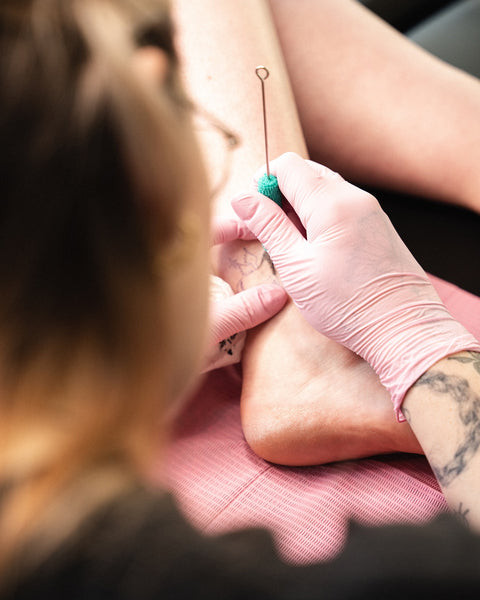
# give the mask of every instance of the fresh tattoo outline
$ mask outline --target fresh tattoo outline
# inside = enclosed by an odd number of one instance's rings
[[[231,257],[227,260],[230,267],[241,274],[241,276],[236,287],[238,291],[245,289],[244,278],[261,269],[265,263],[268,265],[273,275],[276,276],[276,270],[270,257],[265,249],[261,255],[256,252],[248,249],[247,247],[242,247],[242,256],[239,258],[235,257]]]

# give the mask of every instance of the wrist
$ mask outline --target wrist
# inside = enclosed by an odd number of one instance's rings
[[[397,418],[400,422],[405,420],[401,408],[405,396],[412,385],[434,364],[447,356],[467,350],[480,351],[480,342],[451,316],[442,304],[425,306],[422,312],[417,305],[414,309],[405,309],[392,322],[382,321],[384,328],[380,335],[375,335],[375,342],[361,355],[371,365],[390,394]]]

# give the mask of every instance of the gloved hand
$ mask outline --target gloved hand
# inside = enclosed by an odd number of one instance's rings
[[[318,331],[346,346],[370,363],[391,395],[398,420],[404,420],[400,410],[403,399],[410,386],[434,363],[448,355],[465,349],[480,351],[480,344],[447,311],[424,272],[404,244],[374,197],[345,181],[337,174],[320,165],[307,161],[292,153],[288,153],[271,162],[270,170],[278,179],[280,189],[299,217],[306,231],[306,239],[276,204],[255,192],[234,198],[232,205],[237,214],[264,245],[270,256],[285,288],[305,317]]]
[[[240,361],[245,339],[245,331],[269,319],[283,307],[287,299],[287,294],[281,286],[274,284],[263,284],[235,294],[228,284],[218,277],[212,275],[210,289],[209,343],[204,362],[203,372],[226,366]],[[235,219],[227,218],[214,218],[212,225],[212,244],[218,244],[239,239],[254,239],[253,235],[245,225]]]

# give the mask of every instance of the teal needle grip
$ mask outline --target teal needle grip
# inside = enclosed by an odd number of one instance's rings
[[[258,192],[266,196],[272,200],[278,205],[282,208],[282,194],[278,185],[278,181],[276,176],[270,174],[270,175],[265,174],[261,178],[258,183]]]

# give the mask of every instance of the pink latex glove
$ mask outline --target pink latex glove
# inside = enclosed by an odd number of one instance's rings
[[[267,249],[285,288],[305,317],[315,329],[346,346],[366,360],[374,369],[391,395],[398,420],[404,420],[400,410],[403,399],[410,386],[434,363],[448,355],[464,350],[480,350],[480,343],[449,314],[424,272],[404,244],[374,197],[343,180],[340,175],[290,152],[271,162],[270,170],[278,179],[279,187],[299,217],[306,231],[306,240],[283,211],[272,201],[255,192],[237,197],[231,202],[234,210]]]
[[[287,299],[287,294],[281,286],[274,284],[265,284],[250,288],[235,295],[227,282],[217,277],[211,275],[210,290],[210,299],[209,338],[208,348],[205,356],[203,372],[226,366],[240,361],[245,338],[245,331],[269,319],[283,307]],[[212,221],[212,245],[223,243],[237,239],[254,239],[253,235],[245,225],[234,219],[217,217]]]

